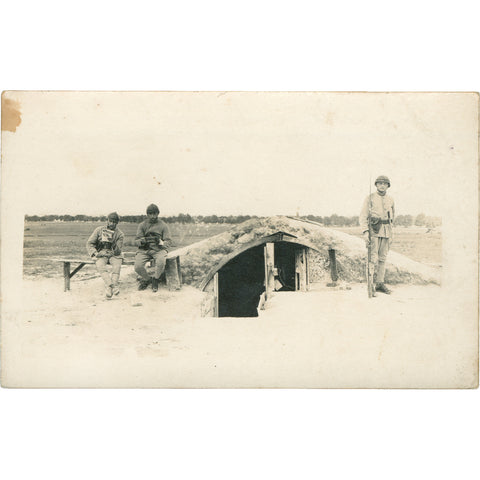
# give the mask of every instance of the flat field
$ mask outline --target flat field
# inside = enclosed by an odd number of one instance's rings
[[[394,238],[390,250],[395,251],[423,264],[440,267],[442,263],[442,237],[441,228],[429,229],[425,227],[415,227],[396,227],[394,231]],[[334,229],[350,234],[361,237],[362,235],[360,227],[338,227]]]
[[[86,255],[85,245],[89,236],[96,227],[105,224],[101,222],[26,222],[24,236],[24,262],[23,271],[25,276],[33,276],[54,277],[63,275],[62,264],[52,261],[56,258],[80,258]],[[395,238],[391,249],[417,261],[434,266],[440,266],[442,261],[442,239],[440,230],[429,231],[425,228],[419,227],[398,227],[395,231]],[[179,248],[202,240],[215,235],[231,228],[231,224],[169,224],[175,248]],[[133,254],[136,250],[134,239],[138,224],[130,223],[120,223],[119,227],[125,234],[125,241],[124,252]],[[337,228],[337,230],[357,236],[361,236],[360,227]],[[93,271],[83,270],[78,273],[80,277],[92,275]]]
[[[26,222],[24,236],[24,259],[23,272],[25,276],[38,275],[49,277],[63,275],[63,267],[61,263],[52,260],[56,258],[81,258],[86,256],[86,241],[95,228],[104,224],[104,222]],[[173,242],[173,248],[179,248],[200,241],[229,229],[232,225],[224,224],[169,224]],[[124,252],[133,254],[136,250],[134,240],[138,224],[132,223],[120,223],[119,227],[125,235]],[[88,271],[80,271],[79,276],[85,275]]]

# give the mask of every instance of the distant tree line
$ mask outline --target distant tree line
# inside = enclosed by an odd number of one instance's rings
[[[176,216],[160,217],[167,223],[179,223],[183,224],[202,223],[219,224],[217,223],[230,224],[238,224],[253,218],[260,218],[256,216],[244,215],[239,215],[219,216],[215,215],[201,216],[202,215],[194,216],[182,213]],[[108,218],[105,216],[93,216],[80,214],[78,215],[45,215],[41,216],[35,215],[25,215],[25,221],[36,222],[61,221],[65,222],[74,221],[105,222]],[[334,214],[329,216],[318,216],[312,215],[302,216],[298,218],[309,220],[327,226],[346,227],[359,225],[359,216],[351,216],[351,217]],[[398,215],[395,219],[395,225],[407,227],[415,225],[430,228],[440,226],[442,222],[440,217],[426,216],[423,212],[415,216],[409,215]],[[139,223],[146,219],[146,215],[123,215],[120,222],[133,223]]]
[[[256,216],[244,215],[216,216],[218,215],[200,216],[193,216],[181,213],[175,216],[161,216],[161,219],[167,223],[180,223],[184,224],[193,223],[219,223],[236,224],[241,223],[253,218],[259,218]],[[102,222],[107,221],[107,216],[94,216],[81,214],[75,215],[55,215],[51,214],[42,216],[34,215],[25,215],[25,220],[32,222],[40,222],[59,221],[66,222],[75,221],[80,222],[84,221],[93,222]],[[147,215],[121,215],[121,222],[132,223],[139,223],[146,219]]]
[[[298,217],[300,218],[312,221],[321,224],[325,226],[342,226],[340,227],[349,226],[359,226],[359,216],[354,216],[350,217],[340,216],[335,214],[328,216],[320,216],[310,215]]]

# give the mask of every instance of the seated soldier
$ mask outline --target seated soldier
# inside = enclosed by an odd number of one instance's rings
[[[97,269],[101,276],[105,284],[105,294],[107,299],[111,299],[113,294],[119,295],[119,283],[120,271],[123,260],[122,250],[124,238],[123,232],[117,228],[119,221],[119,215],[115,212],[108,215],[108,221],[106,226],[97,227],[87,241],[86,245],[88,254],[95,259]],[[111,276],[107,269],[107,264],[113,266]]]
[[[158,290],[158,281],[165,268],[167,253],[171,243],[170,233],[167,224],[158,219],[159,210],[156,205],[152,204],[147,207],[147,219],[138,226],[135,242],[138,247],[135,259],[135,270],[140,278],[138,290],[145,290],[151,282],[154,293]],[[150,277],[145,268],[146,263],[152,260],[155,262],[155,268],[153,278]]]

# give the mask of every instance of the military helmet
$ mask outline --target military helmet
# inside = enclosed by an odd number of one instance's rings
[[[383,175],[380,175],[375,181],[375,185],[379,182],[384,182],[388,184],[388,187],[390,187],[390,181],[388,177]]]

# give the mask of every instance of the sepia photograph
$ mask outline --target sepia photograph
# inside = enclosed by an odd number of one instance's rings
[[[1,382],[4,387],[93,388],[474,388],[478,386],[478,167],[479,98],[477,93],[243,92],[113,92],[7,91],[2,93],[2,343]]]
[[[6,479],[128,479],[160,477],[168,479],[346,479],[393,480],[477,478],[480,445],[478,299],[479,107],[478,21],[470,3],[403,2],[393,8],[383,2],[142,2],[131,4],[104,2],[20,2],[2,3],[0,187],[0,475]]]

